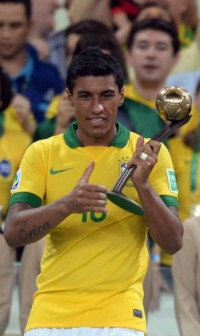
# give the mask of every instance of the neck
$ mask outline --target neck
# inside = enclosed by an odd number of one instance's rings
[[[134,82],[134,86],[136,91],[139,95],[145,99],[152,101],[155,100],[156,97],[161,88],[165,87],[164,86],[164,83],[154,84],[150,83],[146,83],[136,80]]]
[[[27,55],[25,49],[22,52],[8,59],[9,58],[6,58],[0,57],[0,61],[1,65],[8,74],[14,77],[15,76],[23,69],[27,61]]]

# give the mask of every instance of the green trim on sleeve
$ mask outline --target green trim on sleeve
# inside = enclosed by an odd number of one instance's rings
[[[178,201],[176,197],[170,196],[162,195],[160,196],[162,200],[165,204],[167,206],[173,206],[177,208],[178,208]]]
[[[15,203],[25,203],[30,205],[35,208],[40,207],[42,203],[42,199],[36,195],[28,192],[18,192],[20,193],[13,194],[10,199],[9,203],[9,207],[10,206]]]

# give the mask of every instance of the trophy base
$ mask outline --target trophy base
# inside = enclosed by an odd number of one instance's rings
[[[113,203],[123,209],[129,212],[140,216],[144,216],[144,209],[137,203],[127,197],[121,193],[112,192],[112,191],[107,193],[107,198]]]

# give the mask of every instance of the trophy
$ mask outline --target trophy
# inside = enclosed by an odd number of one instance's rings
[[[192,106],[192,100],[190,94],[184,88],[172,86],[163,88],[158,92],[156,99],[156,108],[158,113],[162,119],[166,121],[166,127],[153,137],[152,140],[161,141],[173,134],[176,130],[185,124],[190,120],[191,116],[190,114]],[[112,190],[107,193],[107,198],[112,202],[123,209],[129,212],[134,213],[141,216],[144,215],[144,211],[142,207],[137,203],[130,199],[122,193],[123,188],[128,180],[133,174],[137,167],[138,166],[133,166],[125,169],[115,184]],[[144,155],[146,153],[141,153]]]

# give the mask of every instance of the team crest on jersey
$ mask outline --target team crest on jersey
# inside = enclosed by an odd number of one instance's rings
[[[176,193],[178,192],[177,184],[174,170],[172,169],[167,169],[167,175],[169,187],[170,191]]]
[[[119,172],[121,176],[123,172],[126,168],[127,164],[127,163],[130,159],[129,157],[125,157],[121,158],[118,162],[119,168]],[[132,187],[133,185],[131,181],[129,180],[126,185],[127,186]]]
[[[19,187],[21,179],[22,172],[21,169],[19,169],[16,174],[13,184],[11,190],[15,190]]]
[[[0,161],[0,175],[1,175],[5,178],[7,178],[11,173],[11,165],[9,161],[7,160],[4,160]]]

